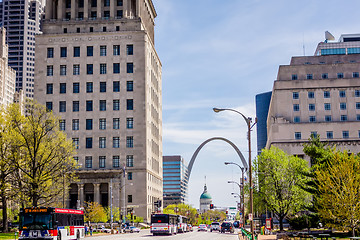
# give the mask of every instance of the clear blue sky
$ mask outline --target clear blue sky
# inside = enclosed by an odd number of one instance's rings
[[[276,78],[279,65],[289,64],[291,56],[302,56],[304,45],[306,55],[313,55],[318,42],[324,41],[324,32],[328,30],[338,39],[342,33],[360,33],[360,20],[359,15],[360,1],[355,0],[244,0],[153,0],[158,14],[156,21],[155,44],[162,63],[163,99],[163,155],[181,155],[189,162],[196,148],[208,138],[221,136],[233,141],[247,158],[246,122],[239,115],[229,112],[214,114],[212,107],[234,108],[248,116],[255,117],[255,95],[272,90],[273,82]],[[206,176],[208,189],[216,206],[234,206],[236,199],[231,195],[231,191],[238,191],[238,187],[227,184],[227,180],[239,180],[240,172],[238,168],[224,165],[224,161],[234,161],[240,164],[240,160],[233,149],[228,144],[219,141],[207,144],[201,151],[194,165],[189,184],[189,203],[198,208],[199,202]],[[252,146],[254,158],[256,153],[256,130],[252,134]]]

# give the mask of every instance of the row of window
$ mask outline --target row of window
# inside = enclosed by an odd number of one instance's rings
[[[72,122],[72,129],[73,131],[77,131],[80,130],[80,120],[78,119],[73,119]],[[99,130],[105,130],[107,129],[106,118],[100,118],[99,121]],[[93,119],[86,119],[85,122],[85,126],[86,130],[93,130]],[[113,118],[112,124],[112,128],[115,129],[120,129],[120,118]],[[126,128],[129,129],[133,129],[134,125],[134,119],[132,118],[126,118]],[[66,121],[65,119],[61,119],[60,121],[59,119],[59,126],[60,130],[65,131],[66,129]]]
[[[327,79],[329,78],[329,74],[327,73],[322,73],[321,76],[322,79]],[[353,72],[352,75],[353,78],[359,78],[360,76],[359,72]],[[306,74],[306,79],[310,80],[315,78],[314,77],[313,74]],[[344,78],[344,73],[340,72],[341,73],[337,73],[337,78],[342,79],[340,78]],[[292,74],[291,79],[294,80],[298,80],[298,75],[296,74]]]
[[[339,105],[340,110],[346,110],[347,108],[347,103],[345,102],[341,102]],[[331,110],[331,103],[324,103],[324,110],[328,110],[327,111]],[[293,111],[298,112],[296,111],[300,111],[300,105],[298,104],[293,104]],[[308,104],[308,110],[311,111],[315,111],[315,104]],[[356,102],[355,104],[355,108],[360,110],[360,102]]]
[[[68,55],[68,51],[67,47],[60,47],[60,57],[65,59]],[[102,56],[107,56],[107,45],[103,45],[99,47],[99,55]],[[92,46],[87,46],[86,51],[86,57],[90,57],[94,56],[94,47]],[[81,48],[78,46],[74,47],[73,48],[73,57],[80,57],[81,55]],[[119,56],[120,54],[120,45],[113,45],[113,56]],[[126,45],[126,54],[129,55],[133,55],[134,53],[134,49],[133,45]],[[54,48],[47,48],[47,58],[54,58],[55,54]]]
[[[115,168],[120,168],[120,156],[113,156],[112,159],[112,167]],[[134,167],[134,159],[133,155],[127,155],[126,158],[126,167]],[[85,168],[92,168],[93,166],[92,156],[86,156],[85,159]],[[99,156],[99,168],[106,168],[106,156]],[[75,161],[79,162],[79,157],[75,156],[74,159]]]
[[[86,103],[85,107],[86,111],[93,111],[94,108],[93,104],[93,100],[87,100]],[[134,106],[133,99],[127,99],[126,106],[126,110],[134,110]],[[79,112],[80,110],[80,101],[73,101],[72,105],[73,109],[73,112]],[[120,100],[116,99],[117,100],[113,100],[113,108],[111,108],[115,111],[119,111],[120,109]],[[59,112],[66,112],[66,101],[59,101]],[[106,111],[106,100],[100,100],[99,103],[99,111]],[[46,102],[46,107],[48,111],[53,111],[53,102]]]
[[[85,148],[88,149],[92,149],[93,147],[93,138],[91,137],[86,137],[85,140]],[[127,136],[126,139],[126,147],[129,148],[133,148],[134,146],[134,140],[133,136]],[[112,148],[120,148],[120,137],[113,137],[112,140]],[[99,148],[106,148],[106,137],[99,137]],[[79,138],[72,138],[73,144],[76,150],[80,148],[80,142]]]
[[[94,73],[94,68],[93,64],[86,64],[86,74],[89,75],[93,75]],[[100,63],[99,73],[102,74],[107,74],[107,64],[105,63]],[[113,74],[120,74],[120,63],[113,63]],[[126,69],[126,73],[134,73],[134,64],[132,63],[127,63]],[[54,66],[52,65],[47,65],[47,76],[54,76]],[[67,74],[67,65],[60,65],[60,76],[66,76]],[[80,75],[80,64],[74,64],[73,67],[73,75]]]
[[[120,81],[113,81],[112,84],[112,91],[115,92],[120,92]],[[46,86],[46,94],[53,94],[54,92],[54,84],[49,82]],[[64,95],[67,91],[67,84],[65,83],[60,83],[59,86],[59,93]],[[89,93],[93,93],[94,89],[94,85],[93,82],[87,82],[86,85],[86,92]],[[80,93],[80,83],[78,82],[74,82],[72,88],[72,93]],[[107,90],[107,82],[100,82],[99,85],[99,91],[102,92],[106,92]],[[131,92],[133,91],[133,81],[127,81],[126,84],[126,91]]]
[[[346,96],[346,91],[344,90],[339,90],[339,97],[341,98],[345,98]],[[315,98],[315,93],[312,91],[308,91],[308,98],[311,99]],[[324,98],[330,98],[331,96],[331,95],[330,91],[324,91],[323,94]],[[294,99],[299,99],[300,95],[299,92],[292,92],[293,96],[291,97]],[[355,90],[354,92],[354,96],[356,97],[360,97],[360,90]]]
[[[327,131],[326,134],[326,138],[328,139],[332,139],[334,138],[334,134],[333,131]],[[345,130],[346,131],[342,131],[342,138],[344,139],[348,139],[349,137],[349,131]],[[295,132],[294,136],[296,140],[298,140],[302,139],[302,133],[300,132]],[[315,131],[310,133],[312,134],[311,135],[315,137],[317,136],[317,132]],[[360,139],[360,129],[358,132],[358,136]]]
[[[84,0],[80,0],[76,3],[78,4],[78,8],[84,8]],[[103,2],[103,6],[105,7],[109,7],[110,5],[110,0],[104,0]],[[65,3],[65,7],[67,8],[71,8],[71,0],[66,0]],[[97,0],[91,0],[90,3],[91,3],[91,7],[97,7]],[[123,0],[116,0],[116,6],[123,6]]]
[[[333,121],[332,116],[330,115],[325,115],[324,117],[324,121],[326,122],[330,122]],[[293,120],[294,123],[299,123],[301,122],[300,117],[301,116],[295,116]],[[348,121],[348,116],[346,115],[341,115],[340,117],[340,121]],[[316,116],[309,116],[309,122],[317,122],[317,120]],[[356,121],[360,121],[360,114],[357,114],[356,117]]]

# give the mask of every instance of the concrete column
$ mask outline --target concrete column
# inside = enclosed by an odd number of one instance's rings
[[[45,19],[48,20],[53,18],[53,0],[47,0],[45,8]]]
[[[64,18],[63,15],[63,0],[58,0],[57,11],[57,18],[58,20],[62,20]]]
[[[78,184],[78,200],[80,200],[80,207],[83,207],[84,205],[84,184],[80,183],[82,184]]]
[[[75,16],[77,7],[76,5],[76,1],[75,0],[71,0],[71,19],[75,19],[76,18],[76,14]]]
[[[94,202],[96,202],[100,204],[100,185],[101,184],[97,183],[92,184],[94,185]]]
[[[84,19],[88,19],[88,15],[89,9],[88,10],[89,3],[88,5],[89,1],[90,0],[84,0],[84,9],[83,7],[84,15]]]
[[[101,0],[97,0],[97,18],[100,19],[101,19],[102,15],[102,1]]]
[[[115,15],[114,10],[114,5],[116,0],[110,0],[110,19],[113,19]]]

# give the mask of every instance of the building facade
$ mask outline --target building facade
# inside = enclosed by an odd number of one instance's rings
[[[323,42],[318,45],[315,56],[292,57],[290,65],[280,66],[277,78],[274,84],[267,121],[268,135],[266,147],[276,146],[293,155],[304,156],[302,144],[308,141],[311,135],[320,135],[320,140],[329,142],[335,145],[340,149],[355,153],[359,153],[360,134],[360,35],[342,35],[339,42]]]
[[[263,93],[256,95],[256,108],[257,126],[256,124],[257,130],[257,148],[258,154],[260,154],[262,149],[266,147],[267,137],[267,118],[272,92],[265,92],[267,93]]]
[[[150,221],[151,214],[154,210],[154,202],[163,198],[162,185],[162,96],[161,63],[154,47],[154,22],[156,13],[152,0],[47,0],[45,19],[42,24],[43,34],[36,36],[36,56],[35,71],[36,75],[35,88],[35,98],[60,117],[60,127],[74,143],[77,153],[75,157],[80,167],[78,174],[80,182],[71,185],[68,206],[75,207],[79,201],[82,207],[86,201],[96,201],[105,206],[112,204],[121,208],[123,213],[129,208],[134,208],[137,216],[144,217],[144,221]],[[126,177],[122,174],[125,169]]]
[[[44,8],[44,2],[39,0],[3,0],[0,4],[0,20],[3,27],[7,29],[7,40],[9,55],[8,61],[10,66],[16,71],[16,91],[20,91],[22,89],[25,97],[33,98],[34,92],[34,76],[35,54],[35,35],[40,33],[40,24]]]
[[[175,204],[186,203],[188,199],[188,173],[187,164],[185,160],[180,156],[164,156],[163,159],[163,202],[164,208],[171,204]]]

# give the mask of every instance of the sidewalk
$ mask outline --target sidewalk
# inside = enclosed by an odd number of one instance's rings
[[[258,235],[258,240],[272,240],[277,238],[277,236],[275,235]]]

